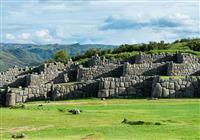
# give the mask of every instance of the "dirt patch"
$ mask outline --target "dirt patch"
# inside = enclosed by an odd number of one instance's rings
[[[5,132],[11,133],[15,133],[25,131],[34,131],[43,130],[44,129],[53,127],[53,125],[46,125],[44,126],[39,126],[35,127],[27,126],[23,127],[9,128],[8,129],[4,128],[0,128],[1,132],[0,133],[7,133]]]
[[[84,137],[80,139],[82,140],[102,140],[101,136],[97,134],[89,134]]]
[[[81,104],[85,105],[83,104],[89,104],[89,102],[73,102],[75,103],[71,102],[50,102],[52,103],[48,103],[48,105],[83,105]],[[34,104],[30,104],[33,105],[41,105],[41,103],[36,103]],[[45,106],[45,103],[44,104]]]

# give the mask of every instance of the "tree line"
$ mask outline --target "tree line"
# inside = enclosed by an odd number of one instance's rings
[[[200,39],[198,38],[196,39],[183,39],[177,40],[171,43],[166,43],[163,41],[157,42],[153,42],[137,44],[124,44],[119,46],[119,47],[112,50],[113,49],[108,49],[92,48],[88,49],[84,54],[80,54],[80,52],[77,52],[77,54],[75,56],[71,57],[73,61],[78,61],[84,59],[89,58],[97,54],[100,56],[104,56],[107,54],[116,54],[128,52],[135,52],[133,51],[140,52],[146,52],[156,50],[170,50],[171,47],[175,44],[181,43],[183,44],[179,46],[178,50],[181,49],[179,50],[183,49],[180,47],[185,47],[185,46],[194,51],[200,51]],[[65,50],[60,50],[54,54],[54,59],[52,60],[59,62],[66,63],[68,62],[70,58],[69,53]]]

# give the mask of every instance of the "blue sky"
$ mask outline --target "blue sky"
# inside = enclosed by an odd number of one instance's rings
[[[49,44],[54,43],[69,44],[73,43],[88,44],[88,43],[95,44],[100,43],[107,44],[111,44],[138,43],[163,40],[168,42],[173,41],[176,39],[199,37],[200,30],[199,24],[200,20],[199,11],[199,0],[120,0],[28,0],[1,0],[1,42],[21,43]]]

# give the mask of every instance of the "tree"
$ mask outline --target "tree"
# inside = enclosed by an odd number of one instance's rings
[[[81,55],[80,51],[79,51],[76,53],[76,57],[80,57]]]
[[[191,47],[189,48],[195,51],[200,51],[200,39],[194,39],[190,40],[187,44],[187,46]]]
[[[87,50],[84,55],[86,58],[89,58],[97,54],[100,54],[100,49],[98,48],[91,48]]]
[[[59,50],[61,51],[57,51],[54,55],[54,60],[58,62],[67,63],[70,58],[70,57],[67,51],[63,50]]]

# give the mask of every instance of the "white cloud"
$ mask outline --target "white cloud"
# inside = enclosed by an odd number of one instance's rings
[[[196,37],[199,32],[198,25],[199,27],[199,15],[198,13],[199,7],[197,2],[174,2],[170,0],[172,2],[160,2],[157,0],[146,0],[143,2],[122,1],[120,0],[116,2],[111,0],[102,1],[102,0],[97,1],[87,0],[87,3],[83,0],[75,2],[73,1],[38,0],[25,3],[16,0],[16,1],[4,3],[6,8],[5,12],[3,14],[4,29],[3,34],[3,41],[16,42],[53,43],[59,43],[66,44],[78,42],[83,43],[100,43],[119,44],[124,43],[145,42],[151,40],[163,40],[172,41],[180,37]],[[106,18],[111,16],[119,20],[135,21],[138,22],[139,29],[128,28],[126,31],[122,30],[114,31],[105,30],[103,31],[98,29],[103,25]],[[165,27],[161,26],[159,27],[165,20],[172,21],[167,24],[178,23],[177,26],[172,27],[165,25]],[[154,18],[154,27],[146,26],[140,26],[139,24],[149,22]],[[132,21],[131,24],[128,25],[132,26]]]
[[[28,33],[23,33],[19,35],[19,38],[23,39],[21,40],[26,40],[30,38],[32,36]]]
[[[14,41],[16,37],[13,35],[9,33],[6,34],[6,39],[10,41]]]
[[[46,29],[42,29],[44,30],[39,30],[35,32],[35,35],[40,38],[49,38],[50,34],[49,36],[49,31]]]
[[[38,40],[38,42],[43,43],[51,43],[52,42],[53,44],[54,40],[54,39],[50,33],[48,29],[41,29],[43,30],[39,30],[35,31],[34,35],[36,43]]]

